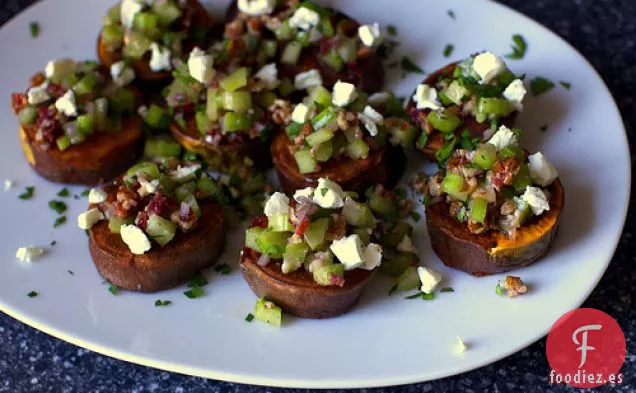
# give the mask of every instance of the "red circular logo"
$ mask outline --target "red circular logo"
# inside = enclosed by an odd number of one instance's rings
[[[619,373],[626,357],[626,341],[622,330],[616,321],[609,315],[599,310],[590,308],[581,308],[569,312],[560,317],[552,327],[548,335],[546,348],[547,356],[551,369],[548,382],[555,384],[568,384],[575,387],[584,388],[592,388],[607,384],[623,384],[623,375]]]

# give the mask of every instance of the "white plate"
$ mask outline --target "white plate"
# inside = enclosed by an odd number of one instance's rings
[[[455,45],[454,57],[459,58],[486,48],[500,54],[508,53],[512,33],[522,33],[530,45],[524,60],[509,62],[514,72],[572,82],[571,91],[559,87],[538,98],[529,97],[520,121],[525,130],[525,145],[543,150],[559,169],[566,191],[566,205],[559,236],[550,254],[539,263],[516,272],[530,284],[530,294],[513,300],[496,296],[494,290],[498,277],[478,279],[444,268],[431,251],[423,222],[415,229],[424,262],[442,271],[456,293],[442,293],[434,301],[404,300],[402,296],[387,297],[390,281],[379,277],[364,294],[356,310],[342,317],[323,321],[289,319],[281,330],[258,323],[245,323],[244,318],[256,300],[238,271],[224,277],[210,271],[206,297],[188,301],[180,288],[157,295],[126,293],[111,295],[91,264],[85,235],[73,225],[76,217],[87,201],[72,201],[67,226],[53,230],[54,214],[46,205],[61,187],[41,180],[29,169],[19,149],[16,120],[10,111],[9,92],[23,90],[30,76],[52,58],[67,56],[92,59],[101,17],[110,2],[101,0],[41,1],[0,29],[0,87],[0,123],[4,127],[0,137],[0,179],[16,179],[19,188],[0,195],[3,223],[0,240],[0,309],[17,319],[64,340],[113,357],[177,372],[237,382],[298,387],[357,387],[401,384],[444,377],[480,367],[521,349],[545,335],[552,323],[563,313],[580,305],[599,281],[614,252],[627,211],[630,180],[629,154],[624,128],[612,97],[595,71],[571,46],[538,24],[498,4],[484,1],[401,0],[398,7],[393,0],[338,2],[344,11],[362,20],[398,26],[402,50],[430,72],[448,62],[441,54],[447,42]],[[14,259],[15,248],[28,244],[48,244],[52,239],[58,242],[42,260],[24,267]],[[235,267],[242,232],[232,233],[223,261]],[[422,77],[414,74],[401,81],[396,70],[396,92],[408,95]],[[16,195],[27,185],[37,186],[35,199],[21,202]],[[29,36],[29,22],[40,21],[43,35],[33,41]],[[454,353],[455,337],[461,336],[470,347],[464,355]],[[156,299],[173,300],[171,307],[154,308]],[[36,299],[25,296],[32,289],[41,293]],[[455,10],[456,22],[447,16],[447,9]],[[547,132],[538,131],[543,124],[550,124]]]

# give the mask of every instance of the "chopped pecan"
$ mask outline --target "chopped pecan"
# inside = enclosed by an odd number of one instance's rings
[[[500,210],[501,215],[509,215],[514,214],[515,210],[516,210],[516,206],[515,202],[511,199],[506,199],[504,203],[501,205]]]
[[[276,99],[272,105],[268,109],[272,114],[272,120],[278,125],[287,125],[291,119],[292,109],[291,104],[289,101],[278,99]]]
[[[492,177],[491,181],[493,185],[498,191],[505,185],[511,185],[513,182],[520,169],[520,164],[519,160],[515,157],[511,157],[503,161],[496,162],[492,169]]]
[[[500,286],[507,290],[509,298],[515,297],[523,294],[527,292],[528,288],[520,278],[515,276],[506,276],[504,281],[500,281]]]

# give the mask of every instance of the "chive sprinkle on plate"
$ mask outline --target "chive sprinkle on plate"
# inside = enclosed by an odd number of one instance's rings
[[[450,57],[452,54],[454,49],[454,45],[452,44],[446,44],[446,45],[443,52],[444,57]]]
[[[551,90],[555,86],[553,82],[543,77],[539,76],[532,79],[530,85],[533,96],[538,96]]]
[[[521,59],[525,56],[527,49],[527,43],[524,38],[524,37],[519,34],[512,35],[513,44],[511,46],[512,52],[506,55],[506,58],[511,59]]]
[[[38,22],[34,21],[35,22],[31,22],[29,26],[30,28],[30,33],[32,38],[36,38],[39,36],[40,32],[40,26]]]
[[[424,71],[408,57],[404,55],[401,62],[401,66],[402,70],[406,72],[410,72],[424,74]]]

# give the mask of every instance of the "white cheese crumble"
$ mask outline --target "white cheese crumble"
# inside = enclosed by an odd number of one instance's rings
[[[10,190],[14,186],[14,182],[11,180],[5,180],[4,183],[4,191],[6,192]]]
[[[78,109],[73,90],[69,90],[55,102],[55,106],[57,110],[65,115],[65,116],[70,117],[77,116],[77,111]]]
[[[123,224],[120,229],[120,233],[121,237],[124,242],[128,246],[130,251],[134,254],[139,255],[143,254],[151,249],[151,242],[143,231],[138,227],[134,225],[129,225]]]
[[[293,196],[294,199],[299,202],[303,199],[301,198],[306,198],[310,200],[311,202],[315,189],[316,188],[310,187],[305,187],[307,188],[300,189],[295,192]]]
[[[172,69],[171,60],[171,51],[167,48],[160,47],[157,43],[152,43],[150,47],[151,51],[151,57],[149,65],[151,70],[155,72],[164,71],[168,71]]]
[[[407,235],[406,234],[397,246],[397,250],[401,252],[404,252],[416,254],[418,253],[418,251],[413,244],[412,241],[411,237]]]
[[[19,247],[16,252],[16,258],[21,262],[30,262],[36,259],[41,256],[45,252],[44,248],[35,246],[25,246],[23,247]]]
[[[511,102],[520,110],[522,109],[522,102],[524,98],[527,93],[527,91],[521,79],[516,79],[509,84],[503,93],[504,98]]]
[[[326,178],[320,178],[313,195],[313,202],[324,208],[338,208],[343,207],[346,194],[338,184]]]
[[[134,19],[137,14],[143,10],[144,6],[142,2],[135,0],[122,0],[120,5],[120,9],[121,21],[122,25],[127,28],[132,28],[134,23]]]
[[[360,39],[365,46],[370,47],[374,47],[380,44],[382,40],[382,37],[379,24],[374,22],[372,25],[367,24],[363,25],[358,28],[358,34]]]
[[[107,198],[107,194],[103,189],[99,188],[93,188],[89,191],[88,200],[89,204],[97,204],[105,202]]]
[[[30,105],[38,105],[47,101],[51,98],[48,92],[48,83],[46,82],[40,85],[30,88],[27,92],[27,100]]]
[[[441,109],[441,105],[438,99],[438,94],[436,89],[432,87],[427,84],[421,84],[417,86],[415,94],[413,96],[413,100],[415,101],[417,109],[427,109],[436,110]]]
[[[378,125],[382,125],[384,122],[384,117],[378,112],[370,106],[366,106],[363,112],[358,114],[357,118],[361,121],[371,136],[376,136],[378,133]]]
[[[528,204],[532,210],[533,214],[538,215],[542,214],[545,211],[550,211],[550,205],[545,193],[541,189],[536,187],[528,186],[525,191],[523,195],[521,196],[522,200]]]
[[[270,14],[273,12],[276,6],[276,0],[238,0],[238,9],[242,12],[251,16],[258,16]]]
[[[73,59],[65,58],[64,59],[60,59],[49,61],[45,67],[45,75],[47,79],[55,78],[59,80],[64,78],[75,71],[76,67],[76,63]]]
[[[417,270],[421,283],[421,291],[428,294],[433,293],[433,292],[442,280],[442,275],[438,272],[432,269],[420,266],[417,269]]]
[[[322,78],[320,72],[316,69],[312,69],[305,72],[300,73],[295,76],[294,80],[295,90],[302,90],[307,89],[310,87],[315,86],[322,85]]]
[[[506,126],[502,125],[498,130],[487,142],[488,143],[494,145],[499,152],[507,147],[516,145],[518,143],[518,139],[516,134]]]
[[[363,264],[359,268],[367,270],[372,270],[380,266],[382,261],[382,247],[378,244],[370,243],[364,250],[363,256],[364,260]]]
[[[320,15],[316,12],[306,7],[300,6],[294,13],[289,20],[289,26],[292,28],[299,28],[305,30],[309,30],[316,26],[320,23]]]
[[[80,229],[87,230],[91,228],[98,222],[104,219],[103,213],[97,208],[92,208],[78,215],[77,220],[78,226]]]
[[[456,351],[459,353],[463,353],[465,352],[467,348],[465,344],[462,339],[458,336],[456,338]]]
[[[308,119],[309,115],[309,107],[302,103],[298,103],[300,104],[297,104],[292,113],[292,121],[298,123],[304,124]]]
[[[142,197],[144,197],[153,193],[157,190],[160,184],[158,179],[155,179],[151,181],[147,181],[146,179],[140,178],[139,180],[140,186],[138,190],[138,194]]]
[[[278,71],[277,67],[275,63],[271,63],[262,67],[254,76],[254,78],[259,80],[263,82],[266,88],[270,89],[274,89],[278,86],[280,82],[278,78]]]
[[[179,166],[176,170],[171,173],[171,178],[178,182],[182,181],[189,178],[197,172],[201,167],[200,165],[192,165],[190,166]]]
[[[289,204],[290,200],[286,195],[280,192],[275,192],[268,200],[265,205],[264,209],[264,213],[268,218],[277,214],[288,214],[289,210]]]
[[[212,56],[207,54],[196,46],[190,53],[187,64],[189,74],[196,80],[201,83],[206,84],[212,80],[217,72],[213,69],[214,61]]]
[[[129,67],[126,67],[125,61],[120,61],[113,64],[110,69],[111,75],[113,81],[117,86],[122,87],[126,86],[132,82],[135,78],[135,73],[133,69]]]
[[[538,152],[527,157],[529,161],[528,166],[531,178],[534,183],[540,186],[545,187],[549,186],[558,176],[558,172],[555,168],[541,152]]]
[[[481,79],[480,83],[488,83],[503,73],[507,68],[502,59],[490,52],[485,52],[476,56],[473,60],[472,68]]]
[[[338,259],[344,266],[345,270],[352,270],[361,266],[364,262],[364,252],[362,246],[362,242],[358,234],[354,234],[335,241],[331,244],[330,249]]]
[[[355,100],[357,96],[356,88],[353,84],[339,80],[338,80],[333,87],[332,102],[335,106],[343,107],[347,106]]]

